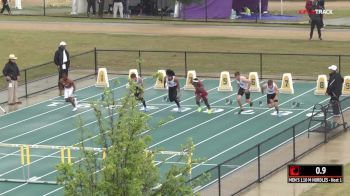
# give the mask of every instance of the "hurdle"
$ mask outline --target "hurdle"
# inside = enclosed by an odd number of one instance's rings
[[[0,109],[5,115],[7,113],[5,109],[3,109],[0,105]]]
[[[249,75],[249,80],[251,83],[250,90],[249,88],[250,92],[261,92],[260,82],[259,80],[258,73],[256,72],[250,72]]]
[[[230,75],[228,71],[225,71],[221,72],[220,76],[220,80],[219,84],[218,91],[232,91],[233,89],[231,84],[231,80]]]
[[[287,94],[294,94],[294,90],[292,77],[291,73],[284,73],[282,77],[282,79],[281,88],[279,89],[280,93]]]
[[[196,78],[196,71],[194,70],[190,70],[189,72],[188,70],[186,81],[186,83],[184,87],[184,90],[195,90],[195,89],[192,83],[194,78]]]
[[[105,149],[103,148],[86,147],[68,146],[41,145],[22,144],[0,143],[0,148],[11,148],[18,149],[19,154],[14,152],[6,154],[8,156],[19,156],[19,160],[22,170],[22,179],[0,178],[0,182],[19,182],[23,183],[44,184],[58,184],[58,182],[56,181],[41,180],[32,174],[31,173],[31,167],[32,163],[31,159],[32,157],[41,156],[41,157],[57,159],[57,164],[61,163],[62,164],[72,164],[72,158],[77,159],[80,157],[73,157],[71,150],[77,151],[82,150],[94,152],[101,154],[101,158],[97,159],[103,160],[106,158]],[[42,150],[52,151],[58,154],[57,156],[36,154],[34,153],[39,153],[43,152]],[[77,152],[75,153],[77,156]]]
[[[95,85],[97,87],[109,87],[109,82],[108,78],[107,69],[105,68],[99,68],[98,73],[98,74]]]
[[[328,84],[327,77],[326,75],[318,75],[318,78],[316,84],[316,89],[314,93],[316,94],[314,95],[325,95],[326,93],[327,88]]]
[[[350,76],[346,76],[345,75],[344,80],[342,87],[342,95],[347,96],[349,96],[350,94]]]
[[[63,164],[72,164],[72,158],[78,158],[76,157],[72,157],[72,151],[78,151],[83,150],[97,153],[101,154],[99,160],[105,160],[108,155],[108,148],[88,147],[67,146],[53,145],[46,145],[24,144],[0,143],[0,148],[15,148],[19,149],[20,154],[18,155],[12,153],[8,155],[20,156],[20,162],[23,169],[23,181],[22,179],[18,180],[21,181],[36,183],[57,184],[57,182],[53,181],[45,181],[37,182],[36,180],[30,179],[30,169],[32,153],[33,149],[37,149],[52,150],[59,154],[59,156],[53,158],[59,158],[59,162]],[[188,152],[184,151],[155,151],[146,149],[145,152],[148,153],[152,153],[156,155],[182,156],[187,156],[187,158],[190,159],[188,156],[190,156]],[[6,179],[0,178],[0,181],[18,181],[17,179]],[[25,173],[25,167],[27,167],[27,179]],[[44,157],[48,157],[52,158],[51,156],[43,155]]]
[[[156,80],[154,87],[154,89],[167,89],[164,86],[164,79],[166,75],[166,71],[164,70],[158,70],[158,71],[155,76]]]

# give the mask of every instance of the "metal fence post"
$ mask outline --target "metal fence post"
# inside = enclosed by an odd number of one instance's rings
[[[338,60],[339,70],[340,75],[341,73],[341,55],[337,56],[339,57]]]
[[[28,98],[28,94],[27,81],[27,69],[25,69],[24,72],[24,77],[25,91],[25,97]]]
[[[292,131],[293,129],[293,162],[297,161],[296,160],[296,152],[295,137],[295,127],[294,125]]]
[[[97,63],[98,65],[97,60],[97,50],[95,46],[94,51],[94,64],[95,74],[96,76],[98,72],[98,68]]]
[[[187,68],[188,70],[187,65],[187,53],[185,50],[184,54],[185,68],[185,78],[187,78]]]
[[[221,169],[219,168],[221,168],[220,164],[216,167],[218,167],[218,195],[221,196]]]
[[[139,50],[138,53],[138,59],[139,59],[138,63],[139,71],[139,75],[142,76],[141,69],[142,69],[141,66],[141,50]]]
[[[163,19],[163,0],[160,0],[161,10],[160,8],[161,12],[161,22]]]
[[[207,6],[208,2],[209,1],[205,0],[205,22],[209,21],[208,20],[208,4]]]
[[[44,16],[46,16],[46,0],[43,0],[43,5],[44,3],[43,7],[44,5]]]
[[[263,59],[262,54],[261,52],[260,54],[260,79],[263,79],[263,69],[262,71],[263,68],[262,57]]]
[[[260,144],[258,144],[258,181],[260,184],[261,180],[261,165],[260,158],[261,154],[260,149]]]

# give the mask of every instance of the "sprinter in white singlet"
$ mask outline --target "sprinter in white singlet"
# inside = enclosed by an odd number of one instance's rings
[[[262,92],[263,94],[265,89],[267,96],[267,104],[269,108],[270,108],[274,107],[276,111],[278,116],[280,117],[278,102],[278,98],[277,96],[279,92],[277,85],[275,84],[273,80],[268,80],[267,84],[264,84],[262,87]]]
[[[251,82],[245,77],[240,75],[240,72],[236,71],[234,75],[237,82],[238,88],[237,96],[236,99],[238,104],[240,108],[240,111],[237,113],[240,114],[243,110],[244,112],[243,106],[241,102],[241,97],[242,99],[243,94],[245,94],[246,103],[249,103],[250,106],[253,106],[253,102],[251,101],[249,87],[250,89]]]
[[[180,93],[180,89],[179,80],[175,77],[175,73],[173,70],[167,69],[166,72],[166,76],[164,80],[164,88],[165,88],[167,84],[168,88],[168,97],[170,102],[175,102],[178,108],[178,112],[181,112],[180,99],[179,101],[178,94]]]

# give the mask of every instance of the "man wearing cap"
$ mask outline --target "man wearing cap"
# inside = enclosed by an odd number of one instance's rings
[[[17,93],[16,92],[18,87],[18,83],[17,82],[20,76],[20,72],[16,62],[17,57],[13,54],[10,54],[8,63],[6,64],[3,70],[3,74],[5,77],[8,84],[8,104],[10,105],[21,104],[17,97]]]
[[[67,74],[68,77],[68,71],[70,64],[70,60],[68,51],[66,50],[66,46],[67,44],[63,41],[61,41],[57,51],[55,52],[54,61],[58,69],[59,74],[58,83],[59,91],[59,95],[62,96],[63,94],[63,89],[64,89],[60,84],[60,79],[63,78],[63,73]]]
[[[342,90],[342,85],[344,80],[340,74],[338,73],[337,72],[337,67],[336,65],[332,65],[327,68],[332,72],[329,75],[329,80],[327,89],[326,93],[331,97],[330,101],[332,105],[333,111],[333,115],[336,116],[340,116],[340,111],[338,106],[339,104],[339,97],[341,96]]]

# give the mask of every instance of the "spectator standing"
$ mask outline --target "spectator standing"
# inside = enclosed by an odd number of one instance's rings
[[[305,8],[307,11],[308,15],[310,19],[310,24],[311,22],[311,16],[310,16],[312,12],[313,14],[313,0],[307,0],[306,3]]]
[[[98,11],[98,15],[101,19],[103,16],[104,8],[105,0],[98,0],[99,9]]]
[[[12,15],[12,13],[10,9],[8,0],[2,0],[3,6],[0,12],[2,15],[5,9],[8,11],[9,15]]]
[[[113,3],[114,1],[113,8],[113,18],[117,18],[117,14],[119,10],[120,17],[123,18],[123,5],[122,0],[114,0]]]
[[[319,40],[322,40],[321,31],[322,25],[321,18],[319,14],[310,14],[311,23],[310,26],[311,24],[310,35],[309,40],[311,40],[313,36],[313,33],[315,26],[317,29]]]
[[[63,94],[63,86],[59,83],[60,79],[63,78],[63,74],[65,73],[68,77],[68,72],[70,65],[70,58],[69,53],[66,49],[66,42],[62,41],[61,41],[57,50],[55,53],[54,57],[54,61],[58,69],[59,75],[58,82],[59,92],[59,96],[62,96]]]
[[[316,14],[315,8],[316,9],[318,9],[318,0],[314,0],[312,1],[313,2],[309,1],[307,3],[306,8],[308,11],[308,12],[310,19],[310,26],[311,24],[310,35],[309,40],[311,40],[313,36],[313,32],[315,27],[317,28],[319,40],[322,40],[321,33],[322,23],[320,14]]]
[[[88,3],[87,8],[87,14],[88,18],[90,15],[90,11],[92,7],[93,12],[92,15],[95,16],[96,14],[96,0],[87,0],[87,5]]]
[[[325,3],[325,0],[318,0],[318,5],[319,9],[324,10],[325,10],[325,5],[324,7]],[[321,25],[323,29],[325,26],[323,19],[323,14],[320,14],[321,20]]]
[[[337,73],[337,67],[336,65],[332,65],[327,68],[332,72],[330,72],[329,77],[328,85],[326,93],[331,97],[330,100],[331,106],[332,104],[333,114],[335,116],[340,116],[339,101],[339,97],[341,96],[342,92],[342,85],[344,80],[340,74],[341,73]]]
[[[6,64],[3,70],[3,75],[5,76],[8,86],[8,104],[11,105],[20,104],[22,103],[18,100],[17,95],[18,81],[20,77],[20,72],[16,62],[17,57],[13,54],[10,54],[9,56],[9,60]]]

